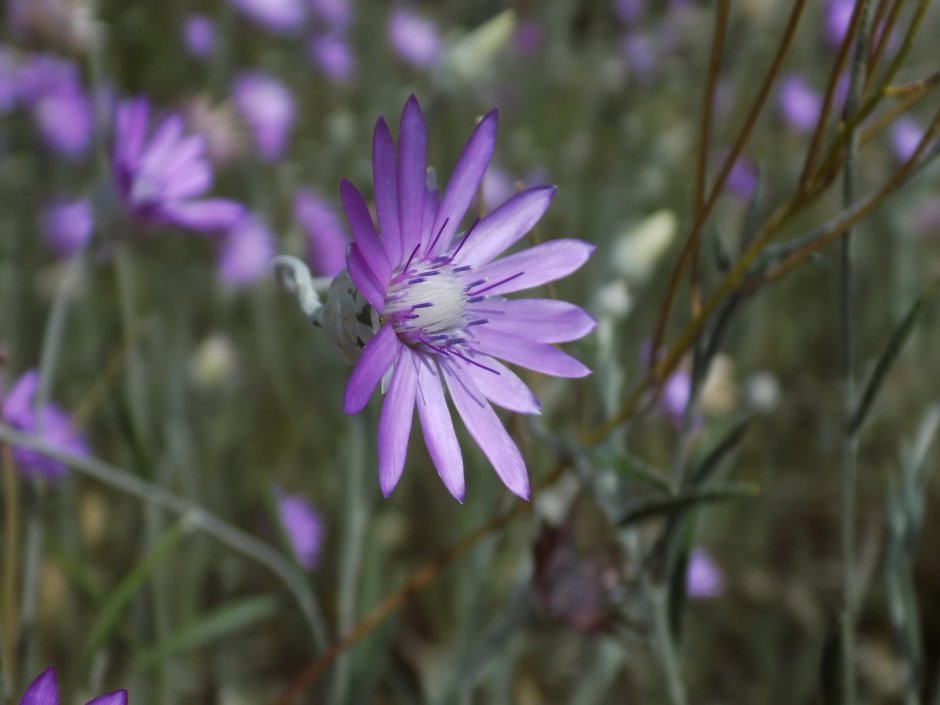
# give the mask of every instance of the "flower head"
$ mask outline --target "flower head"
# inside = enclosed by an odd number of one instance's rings
[[[3,400],[2,417],[6,424],[24,433],[37,434],[48,444],[59,450],[79,455],[87,455],[87,447],[81,435],[73,425],[68,415],[53,403],[48,403],[36,412],[34,401],[39,382],[39,376],[36,370],[29,370],[16,383]],[[58,479],[66,473],[66,466],[29,448],[14,447],[14,459],[19,470],[24,473]]]
[[[428,19],[406,9],[400,8],[393,11],[388,21],[388,35],[392,48],[399,57],[416,68],[431,68],[436,63],[441,51],[441,41],[434,23]]]
[[[195,200],[211,188],[212,172],[205,154],[205,138],[198,134],[183,136],[183,118],[175,113],[164,118],[147,139],[150,105],[144,97],[122,102],[117,108],[112,163],[113,172],[119,195],[134,218],[146,224],[171,225],[202,232],[221,230],[233,225],[241,218],[243,209],[235,201],[215,198]]]
[[[321,71],[330,82],[342,85],[348,83],[352,78],[356,68],[356,60],[349,43],[344,36],[337,32],[328,32],[328,33],[313,37],[308,44],[308,55],[313,64]]]
[[[182,35],[185,46],[189,54],[195,58],[202,59],[210,55],[215,47],[216,37],[216,31],[215,26],[211,19],[201,13],[192,13],[185,18],[182,27]]]
[[[90,146],[93,123],[91,102],[83,86],[74,63],[48,55],[39,55],[33,57],[21,66],[17,78],[17,95],[29,109],[40,135],[49,148],[71,159],[82,157]]]
[[[298,563],[308,570],[313,570],[316,566],[322,546],[324,533],[324,523],[322,517],[300,494],[287,494],[279,490],[274,490],[278,516],[293,553]]]
[[[59,695],[56,674],[54,669],[50,667],[38,676],[29,686],[19,701],[19,705],[59,705]],[[118,690],[98,696],[85,705],[127,705],[128,699],[126,690]]]
[[[308,261],[314,274],[321,276],[334,277],[345,269],[345,252],[348,240],[345,230],[338,216],[327,202],[311,189],[301,189],[295,194],[294,203],[295,217],[307,235],[308,249]]]
[[[915,153],[924,134],[924,130],[915,119],[909,116],[902,116],[890,126],[890,141],[893,154],[898,162],[903,163],[909,160]]]
[[[218,270],[222,281],[230,286],[238,288],[249,285],[268,273],[271,259],[275,254],[273,236],[265,224],[253,216],[247,215],[225,233],[218,259]]]
[[[270,162],[276,161],[282,156],[295,119],[295,106],[293,97],[285,85],[269,75],[259,72],[250,72],[239,75],[234,82],[233,91],[234,104],[249,128],[258,151],[263,159]]]
[[[67,258],[82,250],[91,237],[93,228],[93,214],[90,202],[86,199],[82,198],[73,201],[58,201],[47,208],[43,216],[43,229],[47,245],[60,257]]]
[[[283,34],[291,33],[298,29],[305,19],[306,12],[302,0],[231,0],[231,4],[246,17],[261,26],[273,32]]]
[[[706,551],[700,548],[696,548],[690,554],[686,572],[686,593],[693,598],[704,599],[717,597],[721,595],[724,589],[724,576],[721,570]]]
[[[402,474],[415,405],[430,455],[446,488],[460,501],[465,491],[462,457],[445,397],[445,390],[470,433],[507,487],[522,498],[529,495],[528,473],[521,454],[491,407],[491,403],[519,413],[539,413],[538,401],[524,382],[497,359],[555,376],[580,378],[590,372],[583,364],[550,344],[580,339],[594,328],[594,319],[575,305],[544,299],[507,299],[505,295],[555,281],[577,270],[590,256],[594,247],[579,240],[556,240],[498,258],[529,231],[549,206],[555,191],[553,187],[533,187],[516,195],[461,233],[459,227],[480,185],[494,147],[497,118],[495,109],[484,117],[471,136],[442,195],[426,186],[426,129],[419,103],[411,96],[402,111],[397,154],[384,118],[377,121],[373,145],[373,185],[378,228],[358,190],[348,181],[341,182],[341,198],[355,239],[346,256],[349,278],[378,316],[379,330],[364,347],[347,384],[343,406],[347,414],[361,411],[381,379],[390,380],[379,420],[378,454],[380,487],[387,497]]]
[[[778,102],[780,113],[786,125],[795,132],[806,133],[812,130],[815,126],[822,109],[822,98],[801,76],[791,75],[782,82],[778,95]]]

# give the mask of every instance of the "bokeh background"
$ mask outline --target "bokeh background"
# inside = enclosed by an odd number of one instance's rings
[[[298,560],[333,640],[404,583],[420,565],[515,503],[465,433],[468,498],[456,504],[437,479],[416,431],[403,480],[387,501],[379,493],[375,468],[376,401],[358,418],[342,415],[342,392],[349,369],[324,330],[311,326],[267,265],[273,254],[294,254],[322,274],[346,235],[337,182],[346,177],[371,197],[371,128],[382,114],[395,131],[404,100],[416,94],[429,124],[429,159],[443,185],[477,118],[499,106],[497,148],[475,208],[484,214],[523,185],[556,184],[558,195],[530,238],[578,237],[598,245],[592,262],[550,292],[587,308],[599,321],[595,334],[567,348],[596,371],[579,382],[526,376],[543,403],[541,418],[507,420],[537,484],[577,445],[578,433],[608,418],[644,372],[670,272],[691,222],[696,155],[715,3],[584,0],[375,3],[352,0],[110,1],[6,0],[0,49],[0,324],[4,390],[43,363],[50,396],[84,438],[85,452],[190,500]],[[640,598],[644,555],[661,529],[661,517],[616,530],[616,517],[655,496],[638,466],[670,470],[680,434],[699,459],[746,416],[750,429],[720,470],[725,478],[760,489],[756,497],[697,508],[678,653],[692,703],[823,703],[832,678],[839,591],[839,445],[842,427],[834,248],[746,300],[710,368],[690,430],[680,431],[689,393],[688,362],[668,380],[661,400],[599,448],[588,450],[527,511],[442,568],[438,578],[342,655],[307,697],[310,703],[666,703],[664,683]],[[65,702],[124,686],[134,703],[268,703],[319,651],[288,590],[268,569],[150,504],[72,470],[56,478],[15,470],[7,453],[4,486],[3,697],[12,703],[42,668],[56,666]],[[858,642],[861,702],[900,702],[912,657],[892,622],[890,486],[901,484],[914,438],[937,425],[936,310],[929,300],[883,385],[861,437],[858,534],[861,602]],[[811,0],[765,109],[706,227],[702,259],[706,284],[718,281],[723,258],[733,258],[751,217],[763,217],[794,189],[853,2]],[[134,219],[116,192],[110,158],[117,102],[146,95],[155,118],[178,112],[190,133],[203,134],[215,179],[210,194],[244,203],[253,225],[206,233]],[[913,302],[940,273],[940,172],[928,167],[859,227],[857,238],[857,355],[862,379]],[[708,173],[712,179],[757,93],[787,21],[790,3],[744,0],[733,4],[715,97]],[[940,647],[937,482],[927,480],[912,497],[925,506],[922,531],[909,542],[915,612],[906,626],[922,638],[925,693],[932,693]],[[930,94],[864,148],[858,167],[861,194],[879,187],[911,154],[937,106]],[[940,13],[932,6],[896,84],[935,73]],[[785,227],[780,239],[803,235],[841,211],[838,187]],[[667,333],[671,340],[689,320],[688,291],[683,286]],[[885,50],[891,57],[917,4],[907,2]],[[284,524],[285,496],[302,501]]]

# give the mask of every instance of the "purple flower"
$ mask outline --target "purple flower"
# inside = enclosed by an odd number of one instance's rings
[[[583,310],[569,303],[540,299],[506,299],[505,294],[530,289],[566,276],[581,267],[593,253],[593,245],[577,240],[555,240],[497,259],[504,250],[519,241],[540,218],[554,197],[554,187],[535,187],[516,195],[461,234],[457,231],[478,189],[495,145],[497,111],[486,114],[471,136],[441,197],[426,186],[426,127],[419,104],[413,95],[403,107],[397,153],[384,118],[377,121],[373,145],[373,183],[378,229],[359,191],[348,181],[341,181],[341,196],[354,238],[347,256],[348,275],[383,323],[365,346],[345,388],[344,411],[350,414],[360,412],[383,376],[389,381],[379,421],[378,450],[380,488],[388,497],[402,474],[415,405],[430,455],[445,486],[459,502],[464,496],[463,462],[445,397],[445,388],[469,432],[508,489],[526,499],[530,493],[525,461],[489,403],[520,413],[539,413],[539,402],[522,380],[496,359],[559,377],[583,377],[591,372],[581,362],[549,344],[580,339],[594,328],[596,322]]]
[[[778,106],[782,117],[786,125],[795,132],[806,133],[814,129],[819,118],[822,107],[822,97],[809,86],[801,76],[793,75],[788,77],[782,82],[778,95]]]
[[[205,15],[198,13],[192,13],[185,18],[182,28],[183,40],[189,54],[196,58],[203,59],[211,54],[215,45],[216,37],[216,31],[214,23]]]
[[[308,570],[313,570],[318,562],[324,538],[324,523],[320,514],[299,494],[287,494],[275,488],[275,494],[278,516],[295,558],[299,564]]]
[[[165,117],[147,138],[150,109],[146,97],[120,102],[116,113],[112,165],[115,181],[120,197],[133,217],[144,224],[170,225],[201,232],[222,230],[235,224],[242,217],[243,207],[234,201],[218,198],[196,199],[211,188],[212,172],[205,154],[205,138],[199,134],[183,136],[183,119],[175,113]]]
[[[50,667],[38,676],[29,686],[19,701],[19,705],[59,705],[59,695],[56,674],[54,669]],[[98,696],[85,705],[127,705],[128,699],[126,690],[118,690]]]
[[[267,227],[258,219],[250,215],[244,217],[225,234],[219,253],[217,265],[222,282],[237,288],[246,287],[268,273],[271,260],[275,254],[273,236]]]
[[[749,201],[752,197],[757,184],[757,172],[752,163],[742,154],[737,158],[730,170],[726,182],[727,189],[734,195],[745,201]],[[717,156],[717,163],[723,164],[728,155],[728,150],[721,150]]]
[[[53,403],[48,403],[37,412],[34,406],[34,399],[39,381],[38,373],[34,369],[26,372],[16,383],[3,401],[2,418],[6,424],[24,433],[37,434],[48,444],[59,450],[85,456],[88,451],[84,440],[66,413]],[[19,470],[26,474],[55,478],[63,476],[67,471],[64,465],[31,449],[14,447],[14,459]]]
[[[639,82],[646,84],[652,81],[659,61],[657,54],[655,43],[651,37],[644,34],[631,32],[624,35],[620,42],[621,55],[625,62]]]
[[[840,47],[850,24],[856,0],[828,0],[825,8],[824,31],[824,37],[828,45],[834,50]]]
[[[334,29],[343,29],[349,24],[352,13],[352,8],[348,0],[309,0],[310,7],[313,13]]]
[[[660,404],[667,417],[675,424],[680,423],[683,417],[691,395],[691,378],[688,372],[680,369],[674,372],[665,382],[660,399]]]
[[[645,4],[644,0],[614,0],[613,4],[614,10],[618,18],[624,23],[631,24],[637,21],[645,10]]]
[[[235,80],[232,91],[235,105],[250,130],[257,148],[262,158],[270,162],[278,160],[282,156],[295,119],[295,105],[293,97],[284,84],[269,75],[259,72],[241,73]]]
[[[356,61],[348,41],[341,35],[337,33],[329,33],[312,38],[308,45],[308,55],[313,64],[323,72],[327,79],[334,83],[345,84],[351,80],[356,68]]]
[[[686,574],[686,591],[690,598],[704,599],[717,597],[721,595],[724,589],[724,576],[721,570],[704,549],[696,548],[690,553]]]
[[[20,98],[29,109],[38,131],[49,148],[71,159],[79,158],[85,154],[90,145],[93,127],[92,105],[82,84],[75,63],[47,55],[39,55],[31,58],[20,68],[17,78],[17,91]]]
[[[903,163],[908,161],[915,153],[920,142],[924,135],[924,130],[914,119],[908,116],[903,116],[892,124],[890,131],[890,140],[892,151],[897,161]]]
[[[82,250],[89,241],[93,231],[93,211],[90,203],[87,199],[81,198],[74,201],[60,201],[47,208],[43,216],[43,229],[46,243],[59,257],[68,258]]]
[[[523,20],[518,23],[514,36],[514,42],[517,52],[524,57],[531,57],[538,53],[540,47],[542,42],[542,30],[538,23],[532,20]]]
[[[430,20],[418,14],[404,8],[400,8],[393,11],[389,19],[388,28],[388,37],[394,51],[401,59],[415,67],[424,69],[431,68],[436,63],[441,52],[441,41],[434,23]]]
[[[265,28],[273,32],[284,34],[292,33],[299,29],[305,18],[305,9],[302,0],[230,0],[232,5],[246,17]]]
[[[294,198],[294,209],[295,217],[307,235],[308,251],[308,262],[314,274],[321,276],[334,277],[346,268],[345,253],[349,241],[342,223],[336,213],[327,201],[311,189],[299,189]]]

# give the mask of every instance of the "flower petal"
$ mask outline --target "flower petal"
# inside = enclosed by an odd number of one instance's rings
[[[159,219],[167,223],[202,232],[208,232],[226,229],[233,226],[240,221],[244,214],[244,208],[241,204],[227,199],[212,198],[201,200],[175,203],[166,205],[159,214]]]
[[[560,239],[538,245],[497,260],[474,270],[468,275],[477,280],[483,279],[485,283],[479,285],[469,292],[470,297],[485,293],[488,297],[527,289],[565,277],[580,268],[587,260],[596,248],[592,245],[579,240],[569,239]]]
[[[497,123],[497,110],[493,109],[483,118],[472,134],[459,157],[443,196],[432,230],[432,239],[441,234],[432,252],[439,252],[447,249],[479,187],[493,151],[495,143]]]
[[[475,226],[455,258],[455,262],[482,265],[514,244],[526,234],[542,216],[554,197],[556,189],[552,186],[542,186],[526,190],[510,198],[484,218]]]
[[[385,289],[379,282],[377,277],[367,262],[358,246],[354,244],[349,247],[347,258],[347,269],[350,277],[358,290],[375,310],[379,313],[383,312]]]
[[[510,411],[526,414],[540,414],[540,404],[534,393],[514,372],[494,358],[483,355],[475,355],[473,360],[496,372],[469,364],[461,367],[461,373],[469,376],[478,390],[491,402]]]
[[[523,499],[528,499],[530,493],[528,476],[524,461],[517,447],[487,401],[476,398],[468,386],[470,380],[462,379],[449,369],[444,368],[445,377],[450,394],[455,406],[470,434],[492,465],[497,474],[509,490]]]
[[[386,323],[377,334],[366,343],[359,358],[354,366],[346,386],[344,396],[344,413],[349,414],[356,414],[364,408],[378,383],[392,364],[402,347],[391,325]]]
[[[101,695],[95,698],[86,705],[127,705],[128,699],[127,691],[122,689]]]
[[[57,680],[55,670],[50,667],[38,676],[29,686],[19,701],[19,705],[58,705],[59,701],[58,694]]]
[[[412,95],[404,106],[399,126],[398,195],[400,230],[402,242],[402,255],[407,258],[421,239],[425,200],[427,157],[427,136],[424,118],[416,98]]]
[[[419,393],[416,401],[421,425],[428,452],[443,483],[453,497],[462,503],[465,495],[464,471],[461,451],[456,436],[450,411],[445,400],[441,379],[438,374],[428,365],[420,365],[418,371],[418,381]]]
[[[399,225],[398,192],[395,150],[389,129],[383,117],[378,119],[375,127],[373,139],[373,183],[375,206],[380,236],[393,268],[402,262],[402,252]]]
[[[422,245],[425,253],[427,253],[436,233],[431,230],[438,210],[440,201],[437,189],[427,189],[425,193],[424,202],[424,211],[422,233]]]
[[[550,345],[493,329],[484,324],[475,328],[474,332],[477,342],[477,350],[525,368],[555,376],[575,378],[589,375],[592,371],[579,361],[566,353]]]
[[[359,191],[348,181],[344,179],[340,182],[341,198],[357,247],[380,284],[386,285],[391,274],[392,268],[385,250],[380,241],[367,206]]]
[[[380,489],[385,497],[389,496],[399,481],[404,467],[412,422],[417,388],[417,363],[412,352],[402,345],[401,350],[380,415],[378,431],[378,457]]]
[[[596,320],[581,308],[571,303],[549,299],[506,299],[493,297],[486,299],[473,306],[470,311],[475,318],[487,319],[489,328],[515,334],[544,343],[557,343],[577,340],[591,332],[596,326]]]
[[[121,102],[117,109],[115,120],[115,143],[114,148],[115,160],[125,167],[137,161],[142,150],[145,138],[149,114],[149,104],[146,98],[141,97]]]

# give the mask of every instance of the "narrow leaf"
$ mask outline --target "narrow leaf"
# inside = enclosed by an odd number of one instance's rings
[[[228,638],[236,632],[251,625],[269,618],[278,612],[281,602],[274,596],[254,596],[233,601],[211,612],[196,622],[187,626],[159,643],[141,650],[136,657],[136,665],[140,668],[149,668],[158,665],[166,659],[204,646],[222,638]]]
[[[622,527],[642,521],[662,516],[669,517],[694,508],[702,504],[744,499],[753,499],[760,495],[760,488],[754,484],[734,483],[696,492],[691,492],[668,499],[648,503],[628,513],[618,522],[617,526]]]
[[[619,473],[629,478],[639,480],[671,495],[674,491],[672,483],[668,476],[665,472],[641,459],[631,455],[617,455],[599,459],[602,463],[610,465]]]
[[[188,518],[184,516],[170,527],[161,537],[140,563],[131,570],[105,599],[98,619],[90,631],[86,640],[84,652],[86,657],[90,659],[106,641],[118,624],[123,612],[155,566],[176,546],[179,540],[192,528]]]
[[[720,465],[721,461],[730,453],[735,450],[744,438],[751,424],[751,417],[745,417],[733,425],[721,439],[708,453],[696,467],[691,475],[691,486],[702,486],[710,480]]]
[[[874,369],[864,388],[854,413],[849,421],[847,429],[848,433],[855,433],[861,426],[867,416],[887,373],[901,351],[926,303],[934,294],[940,286],[940,280],[937,280],[915,301],[908,313],[892,334],[885,349],[877,361]]]

